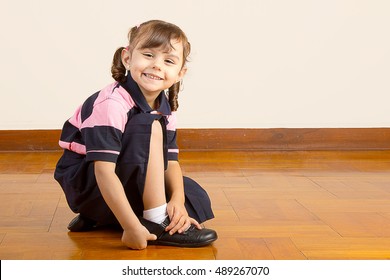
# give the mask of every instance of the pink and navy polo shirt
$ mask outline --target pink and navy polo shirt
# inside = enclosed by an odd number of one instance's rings
[[[63,148],[81,155],[85,155],[87,161],[104,161],[117,162],[118,158],[125,161],[130,162],[136,159],[131,159],[132,155],[131,149],[142,149],[146,150],[146,154],[138,153],[138,157],[147,157],[152,122],[157,119],[161,122],[163,129],[165,133],[164,138],[165,160],[178,160],[178,155],[179,151],[176,142],[176,113],[171,111],[167,97],[163,91],[158,97],[160,107],[156,110],[151,110],[138,86],[131,77],[131,75],[127,75],[127,81],[123,83],[114,82],[91,96],[79,107],[71,118],[65,122],[60,139],[59,145]],[[140,158],[135,161],[148,160]]]

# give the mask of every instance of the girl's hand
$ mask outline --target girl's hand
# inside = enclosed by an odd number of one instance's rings
[[[165,230],[169,232],[170,236],[177,232],[182,233],[189,228],[191,224],[194,224],[198,229],[202,228],[198,222],[194,219],[189,217],[184,205],[171,200],[168,204],[167,206],[167,210],[171,223],[167,226]]]
[[[124,230],[121,241],[128,247],[132,249],[145,249],[147,246],[147,241],[150,240],[156,240],[157,236],[153,234],[150,234],[148,230],[143,226],[140,224],[136,229],[126,230]]]

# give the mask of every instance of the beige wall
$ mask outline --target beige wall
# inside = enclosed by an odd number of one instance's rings
[[[1,129],[58,129],[84,99],[111,81],[110,74],[111,58],[116,48],[125,44],[128,28],[146,20],[158,18],[176,23],[187,33],[193,47],[189,69],[180,98],[179,127],[188,128],[346,127],[390,127],[389,99],[390,89],[390,1],[368,0],[363,1],[341,0],[316,1],[302,0],[196,0],[102,1],[50,0],[22,1],[0,0],[0,27],[2,36],[0,58]]]

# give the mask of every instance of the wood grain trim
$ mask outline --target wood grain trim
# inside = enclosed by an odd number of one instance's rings
[[[390,149],[390,128],[290,128],[272,128],[270,129],[188,129],[179,131],[180,147],[191,150],[241,150],[290,150],[294,151],[303,150],[385,150]]]
[[[269,129],[178,129],[178,145],[182,151],[195,150],[193,151],[210,150],[264,150],[287,151],[312,150],[390,150],[390,128],[281,128],[273,128]],[[0,151],[26,151],[59,150],[58,141],[61,131],[59,130],[0,130]]]
[[[0,130],[0,151],[31,151],[38,150],[36,151],[49,150],[59,150],[60,148],[58,142],[61,132],[61,130]]]

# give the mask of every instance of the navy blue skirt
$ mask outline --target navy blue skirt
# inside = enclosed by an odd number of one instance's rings
[[[64,152],[57,164],[54,176],[61,186],[65,194],[69,206],[73,212],[78,213],[103,225],[117,223],[116,219],[101,195],[94,173],[94,162],[85,161],[85,156],[65,149]],[[139,163],[131,162],[123,162],[118,158],[116,172],[124,187],[125,193],[134,212],[137,216],[142,216],[144,208],[142,200],[142,196],[146,174],[147,166],[147,161]],[[208,195],[204,189],[195,181],[187,177],[183,177],[185,197],[185,206],[190,217],[201,223],[214,217],[211,207],[211,203]],[[169,201],[169,196],[166,200]]]

